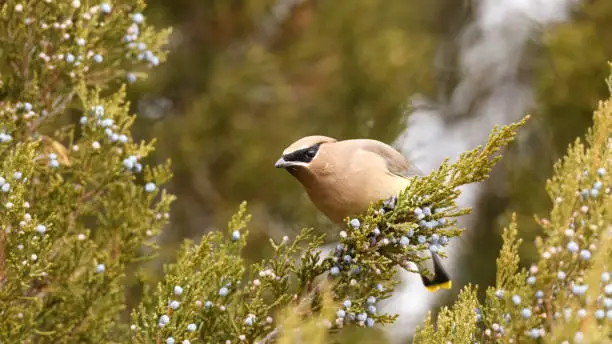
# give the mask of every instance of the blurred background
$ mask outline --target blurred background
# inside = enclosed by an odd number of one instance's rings
[[[395,145],[427,173],[444,159],[484,143],[493,125],[513,122],[528,113],[533,116],[488,182],[464,190],[463,205],[474,207],[474,213],[463,221],[468,231],[453,256],[452,266],[459,276],[454,292],[468,281],[484,286],[493,284],[501,231],[513,211],[517,213],[524,243],[522,249],[525,265],[536,256],[532,240],[539,233],[532,215],[546,216],[551,203],[543,189],[554,162],[563,155],[568,144],[584,133],[599,99],[607,96],[608,61],[612,56],[612,3],[608,0],[349,0],[151,0],[145,13],[150,23],[174,27],[168,62],[129,88],[132,110],[139,115],[134,134],[136,138],[159,140],[153,159],[159,162],[172,158],[175,176],[168,190],[179,196],[173,207],[171,225],[161,239],[164,248],[162,261],[170,261],[183,238],[197,239],[207,231],[223,228],[241,201],[246,200],[253,215],[246,258],[253,261],[269,254],[267,239],[296,234],[302,227],[312,226],[332,240],[338,235],[310,203],[298,183],[287,173],[272,166],[286,145],[303,135],[320,134],[343,139],[361,137],[377,139]],[[426,308],[452,301],[453,293],[425,303]],[[412,308],[401,302],[397,313]],[[419,299],[406,291],[404,298]]]

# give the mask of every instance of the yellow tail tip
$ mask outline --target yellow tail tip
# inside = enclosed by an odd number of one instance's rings
[[[426,289],[430,292],[435,292],[442,288],[443,289],[451,289],[452,287],[452,281],[449,281],[439,284],[432,285],[426,286]]]

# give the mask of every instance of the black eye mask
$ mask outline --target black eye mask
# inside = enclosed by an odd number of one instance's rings
[[[288,162],[297,162],[308,163],[312,161],[318,152],[320,147],[320,143],[309,147],[292,152],[283,156],[283,159]]]

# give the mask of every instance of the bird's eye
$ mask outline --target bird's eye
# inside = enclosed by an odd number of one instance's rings
[[[315,157],[317,150],[315,148],[311,148],[306,151],[306,156],[311,159]]]

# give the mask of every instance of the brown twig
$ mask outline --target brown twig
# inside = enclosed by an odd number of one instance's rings
[[[267,344],[273,342],[276,338],[279,332],[279,328],[277,326],[260,341],[255,343],[260,344]]]

